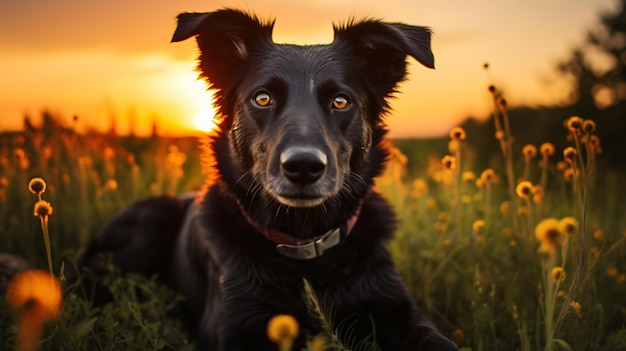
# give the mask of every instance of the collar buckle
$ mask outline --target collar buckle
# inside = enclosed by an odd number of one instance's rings
[[[300,260],[307,260],[319,257],[327,250],[339,244],[341,240],[341,228],[336,228],[327,232],[323,235],[314,239],[299,241],[296,245],[286,244],[278,244],[275,249],[281,254],[287,257]]]

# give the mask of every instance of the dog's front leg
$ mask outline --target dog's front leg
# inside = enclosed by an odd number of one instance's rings
[[[412,311],[412,326],[408,337],[406,341],[405,348],[408,351],[457,351],[458,347],[451,341],[446,338],[438,332],[432,322],[418,312],[416,311]]]

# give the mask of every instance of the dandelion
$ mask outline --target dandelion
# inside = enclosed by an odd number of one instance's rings
[[[57,318],[62,304],[62,295],[60,283],[55,277],[45,271],[37,270],[31,270],[17,274],[12,280],[7,288],[6,299],[8,305],[19,312],[21,316],[20,326],[16,340],[16,350],[33,351],[38,349],[43,329],[43,323]]]
[[[443,157],[441,161],[443,168],[448,170],[452,170],[456,169],[456,158],[453,156],[447,155]]]
[[[555,218],[546,218],[539,222],[535,228],[535,235],[536,239],[540,241],[541,244],[539,250],[541,252],[546,252],[552,254],[556,253],[556,248],[561,245],[565,237],[561,229],[559,220]]]
[[[297,321],[292,315],[280,314],[271,318],[267,326],[267,335],[270,341],[278,345],[280,351],[287,351],[291,349],[294,340],[298,337],[299,331],[299,325]]]
[[[575,163],[576,158],[578,155],[578,153],[576,149],[572,147],[568,147],[564,149],[563,154],[564,158],[568,163],[573,164]]]
[[[601,154],[602,150],[600,143],[600,138],[596,135],[592,135],[589,139],[588,144],[591,150],[592,151],[596,154]]]
[[[537,156],[537,147],[531,144],[528,144],[524,146],[522,150],[523,154],[526,159],[531,159]]]
[[[575,133],[581,130],[583,124],[583,120],[581,117],[577,116],[573,116],[568,119],[566,123],[567,127],[570,131]]]
[[[495,138],[498,140],[503,140],[505,136],[505,134],[503,130],[497,130],[495,133]]]
[[[580,172],[579,171],[572,168],[569,168],[564,171],[563,176],[565,180],[566,181],[572,183],[570,182],[574,182],[575,178],[579,175]]]
[[[530,197],[533,193],[533,186],[531,182],[527,181],[523,181],[518,184],[516,188],[516,192],[518,196],[524,199],[529,199]]]
[[[592,134],[594,133],[596,129],[596,125],[594,121],[586,119],[587,120],[584,120],[581,127],[584,133],[588,134]]]
[[[566,275],[562,267],[554,267],[551,272],[551,275],[553,282],[558,283],[559,283],[565,280]]]
[[[494,170],[490,168],[488,168],[481,173],[481,175],[480,179],[484,182],[489,184],[497,182],[498,179],[496,174]]]
[[[110,190],[115,190],[118,188],[118,184],[116,180],[112,179],[110,179],[106,181],[103,188],[105,191]]]
[[[44,193],[46,189],[46,182],[41,178],[37,177],[32,179],[29,181],[28,186],[29,191],[36,195],[40,195]]]
[[[455,153],[459,150],[460,146],[460,141],[456,140],[450,140],[448,143],[448,149],[450,153]]]
[[[558,291],[556,296],[559,298],[564,298],[567,294],[564,290],[560,290]]]
[[[466,134],[465,130],[461,127],[454,127],[450,132],[450,139],[458,141],[467,139],[466,138]]]
[[[44,200],[41,200],[34,204],[34,216],[42,218],[42,220],[47,221],[48,216],[52,215],[53,209],[50,203]]]
[[[473,231],[478,234],[480,234],[482,233],[485,226],[485,221],[483,220],[475,220],[472,226]]]
[[[569,236],[573,236],[578,230],[579,224],[577,220],[575,218],[571,217],[563,217],[559,222],[559,227],[561,232],[565,235],[569,237]]]
[[[540,147],[540,152],[544,157],[548,157],[554,155],[555,151],[555,148],[553,144],[549,142],[544,142]]]
[[[471,183],[475,181],[476,177],[476,175],[471,171],[464,171],[462,175],[462,180],[467,183]]]

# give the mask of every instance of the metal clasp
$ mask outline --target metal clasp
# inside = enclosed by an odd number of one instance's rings
[[[280,244],[276,246],[276,250],[281,254],[287,257],[295,259],[304,260],[312,259],[320,256],[327,250],[337,245],[341,240],[341,228],[336,228],[313,240],[307,240],[300,242],[296,245],[284,244]]]

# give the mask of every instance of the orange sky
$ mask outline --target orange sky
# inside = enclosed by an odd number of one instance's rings
[[[487,116],[490,110],[489,99],[486,89],[489,79],[481,65],[486,61],[491,63],[490,76],[506,93],[511,104],[536,104],[563,101],[568,87],[554,74],[556,62],[567,57],[568,52],[583,40],[586,31],[597,22],[597,12],[614,9],[615,0],[471,0],[444,0],[440,1],[408,0],[367,1],[361,0],[338,1],[322,0],[313,1],[263,0],[247,1],[85,0],[1,0],[0,8],[0,131],[21,128],[24,113],[38,118],[41,109],[48,109],[69,120],[75,115],[79,116],[79,128],[108,129],[112,116],[118,116],[118,132],[125,133],[130,129],[129,116],[137,133],[148,133],[152,119],[158,122],[162,132],[183,133],[195,128],[194,117],[210,111],[210,97],[194,72],[196,52],[195,41],[169,44],[177,13],[188,11],[209,11],[226,6],[251,10],[262,18],[276,18],[274,41],[301,44],[327,43],[332,40],[332,23],[342,22],[351,17],[372,16],[395,22],[430,26],[434,32],[432,44],[437,70],[428,70],[415,63],[411,65],[409,81],[402,84],[401,93],[393,103],[394,113],[387,119],[394,137],[429,136],[446,133],[456,123],[468,115]]]

